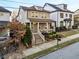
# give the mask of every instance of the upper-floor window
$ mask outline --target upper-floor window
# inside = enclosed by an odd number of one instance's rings
[[[66,17],[68,17],[68,14],[65,14]]]
[[[64,16],[64,14],[62,13],[60,13],[60,18],[63,18]]]
[[[1,13],[0,12],[0,16],[3,16],[5,14]]]
[[[65,9],[67,9],[67,5],[65,3],[64,8]]]
[[[43,19],[43,16],[42,17]]]
[[[32,13],[34,13],[33,11]]]
[[[38,17],[37,15],[36,17]]]
[[[34,17],[33,15],[32,17]]]
[[[69,17],[72,18],[72,14],[69,14]]]
[[[46,15],[45,18],[47,18]]]

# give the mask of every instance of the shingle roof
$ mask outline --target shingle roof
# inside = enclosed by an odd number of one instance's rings
[[[73,13],[73,12],[67,9],[68,10],[63,10],[55,5],[49,3],[45,3],[51,6],[57,10],[51,12],[61,11],[66,12],[68,12]]]
[[[44,7],[38,6],[33,6],[29,7],[21,6],[19,7],[22,8],[24,10],[31,10],[44,12],[49,12],[50,14],[50,12],[44,9],[42,8]],[[42,9],[40,10],[35,8],[35,7],[40,8]]]
[[[12,12],[8,10],[3,7],[0,6],[0,12],[6,12],[10,13]]]

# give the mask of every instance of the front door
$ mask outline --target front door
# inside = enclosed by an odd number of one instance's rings
[[[37,31],[37,23],[33,23],[32,26],[32,32],[36,33]]]

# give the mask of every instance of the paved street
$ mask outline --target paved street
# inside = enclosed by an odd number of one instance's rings
[[[78,45],[79,47],[79,42],[74,44],[73,44],[67,47],[66,47],[54,52],[47,55],[39,58],[40,59],[79,59],[79,49]]]

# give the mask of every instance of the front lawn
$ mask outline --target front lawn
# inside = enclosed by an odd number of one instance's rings
[[[79,29],[73,29],[69,31],[59,32],[58,33],[63,35],[65,37],[70,36],[76,34],[78,34],[79,33]]]

